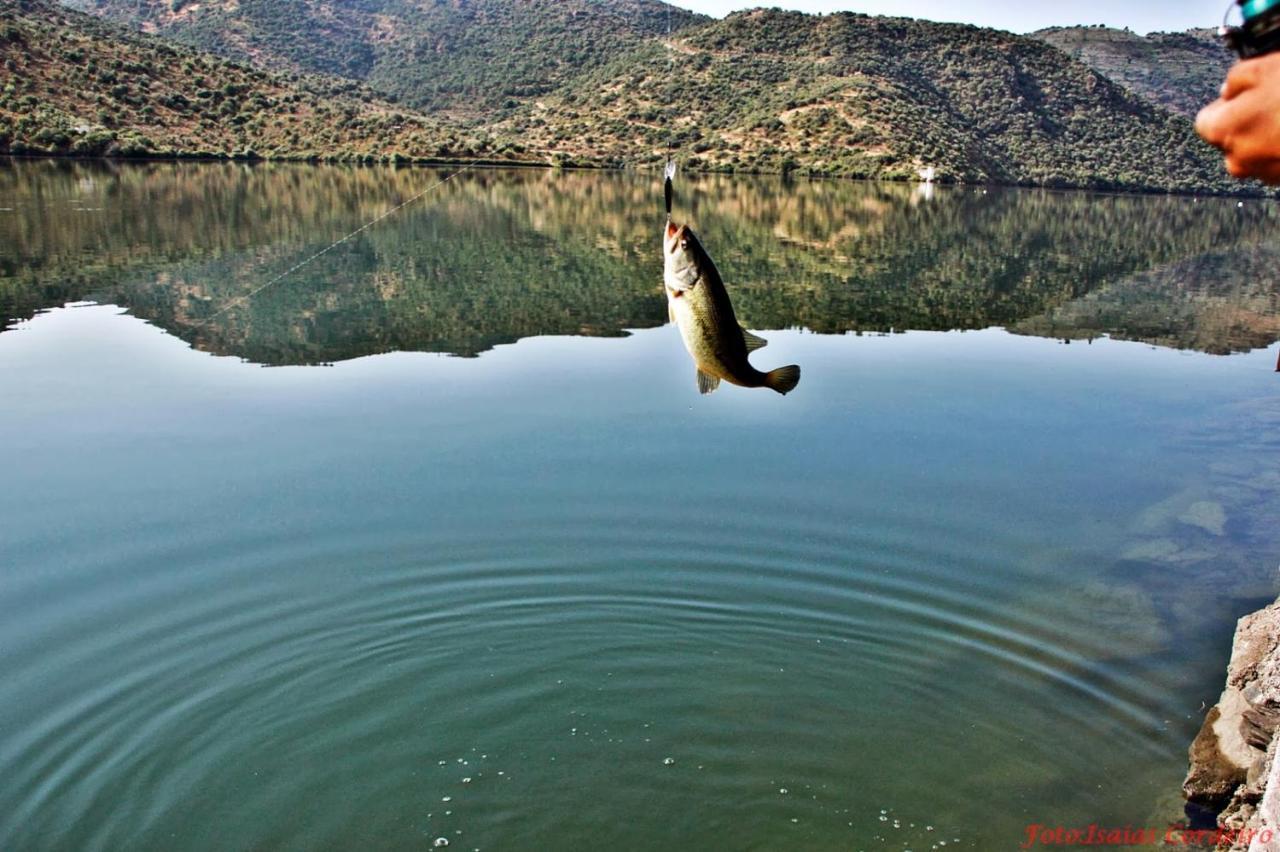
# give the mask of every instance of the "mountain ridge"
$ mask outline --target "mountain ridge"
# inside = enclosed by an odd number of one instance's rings
[[[1192,119],[1200,109],[1216,98],[1223,78],[1235,59],[1212,30],[1200,29],[1181,32],[1157,32],[1142,36],[1129,31],[1102,27],[1056,27],[1035,32],[1030,36],[1046,42],[1099,71],[1121,85],[1152,101]]]
[[[453,111],[466,118],[508,106],[507,101],[551,91],[570,75],[589,70],[644,39],[710,19],[656,0],[364,0],[343,3],[332,0],[201,0],[197,3],[168,0],[68,0],[69,6],[264,69],[327,74],[358,80],[417,109]]]
[[[367,87],[364,82],[216,64],[212,57],[145,34],[128,36],[69,10],[50,37],[54,53],[72,41],[97,40],[101,53],[111,54],[113,40],[154,51],[152,60],[113,80],[81,73],[71,88],[59,83],[53,60],[12,80],[0,97],[0,152],[108,155],[130,147],[88,144],[79,129],[102,130],[84,116],[87,98],[95,105],[90,114],[118,109],[116,134],[152,138],[133,153],[182,156],[204,152],[209,139],[224,137],[219,154],[240,151],[277,159],[335,156],[412,161],[492,161],[591,167],[654,167],[673,155],[695,170],[914,180],[919,169],[933,165],[942,181],[1146,191],[1258,194],[1262,187],[1229,180],[1216,153],[1196,136],[1189,120],[1039,39],[964,25],[839,13],[817,16],[761,8],[710,21],[651,0],[354,0],[341,8],[364,14],[421,7],[449,24],[433,43],[432,56],[400,83],[413,89],[430,70],[454,62],[457,74],[418,96],[436,105],[424,113],[404,105],[399,95]],[[195,4],[157,0],[128,0],[134,10],[163,8],[171,20],[196,19],[200,10],[263,9],[265,0],[208,0]],[[204,69],[197,77],[170,80],[166,101],[157,100],[154,82],[175,52]],[[209,92],[208,77],[248,75],[247,91],[193,100],[183,89]],[[528,42],[517,65],[491,61],[493,52],[514,40]],[[584,33],[604,15],[618,39],[591,44]],[[253,44],[252,18],[241,17],[222,36]],[[332,11],[340,7],[328,0],[280,0],[291,8]],[[118,15],[126,0],[65,0]],[[188,100],[182,121],[157,122],[174,112],[175,94]],[[0,40],[7,63],[23,66],[22,50]],[[47,0],[4,0],[10,8],[47,8]],[[488,79],[487,94],[460,106],[458,100]],[[246,93],[269,79],[279,90],[258,98]],[[296,99],[311,102],[300,124]],[[540,53],[540,45],[560,37],[556,50]],[[308,37],[330,31],[294,27]],[[461,89],[448,82],[478,75]],[[290,85],[313,94],[284,95]],[[355,55],[338,44],[338,59]]]
[[[1237,187],[1224,175],[1218,154],[1196,136],[1190,121],[1144,99],[1042,41],[979,27],[842,13],[821,16],[757,9],[679,32],[669,40],[635,49],[507,121],[503,129],[569,160],[601,160],[619,165],[656,165],[668,150],[688,156],[695,166],[715,171],[796,172],[863,178],[915,179],[918,169],[934,165],[942,179],[1045,186],[1231,192]]]
[[[239,65],[143,34],[133,34],[46,0],[0,0],[0,65],[8,74],[0,93],[0,154],[144,157],[153,156],[300,159],[401,159],[412,149],[420,158],[503,157],[483,133],[465,131],[398,108],[352,81],[314,76],[283,76]]]

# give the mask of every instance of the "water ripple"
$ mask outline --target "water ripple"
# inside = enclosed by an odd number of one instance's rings
[[[646,769],[617,764],[609,773],[610,796],[642,796],[652,781],[646,761],[694,743],[702,775],[723,796],[759,797],[770,781],[744,762],[743,742],[777,737],[790,743],[792,777],[820,779],[830,774],[831,720],[845,716],[855,729],[891,709],[922,730],[944,730],[946,718],[967,719],[971,739],[1000,741],[1011,718],[1109,739],[1119,754],[1168,753],[1175,745],[1158,715],[1168,696],[1131,681],[1108,636],[1082,634],[1070,620],[1045,620],[1045,609],[1009,593],[1009,579],[1025,571],[1017,544],[973,535],[908,535],[902,526],[779,525],[760,518],[688,529],[659,513],[646,524],[600,514],[552,525],[539,518],[498,526],[483,543],[437,530],[398,533],[333,529],[309,538],[264,535],[229,546],[215,534],[120,553],[58,583],[78,593],[42,599],[6,630],[7,736],[0,764],[7,777],[8,846],[76,830],[103,848],[153,835],[212,786],[262,773],[254,807],[298,808],[312,790],[305,774],[274,772],[282,760],[313,768],[341,764],[343,776],[361,779],[353,800],[372,803],[440,761],[426,743],[451,740],[450,729],[502,733],[495,745],[514,774],[534,759],[543,778],[558,756],[582,770],[596,749],[628,756]],[[94,832],[105,790],[123,787],[134,811]],[[484,823],[492,833],[512,819],[539,821],[522,803],[500,797]],[[339,829],[330,815],[312,814],[291,847]],[[1045,756],[1030,745],[1001,771],[1031,771]],[[566,706],[561,732],[545,729],[545,710]],[[679,738],[654,745],[656,726],[679,728]],[[868,696],[868,706],[845,706],[851,686]],[[258,752],[272,762],[251,770]]]

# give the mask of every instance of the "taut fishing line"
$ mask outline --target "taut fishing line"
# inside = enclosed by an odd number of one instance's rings
[[[666,34],[667,40],[664,46],[668,52],[668,83],[674,75],[675,67],[674,46],[671,39],[672,32],[671,13],[671,7],[669,3],[666,10]],[[668,175],[666,184],[668,188],[667,207],[668,219],[671,213],[670,180],[674,173],[674,154],[675,146],[672,131],[668,129]]]
[[[677,166],[675,160],[669,160],[666,166],[665,175],[664,186],[665,206],[668,222],[670,222],[672,212],[674,192],[673,181],[676,174]]]
[[[235,298],[196,325],[203,326],[237,305],[249,301],[265,290],[334,249],[418,200],[434,190],[474,167],[480,162],[482,158],[476,158],[459,169],[427,187],[417,194],[387,211],[331,244],[308,257],[246,294]]]

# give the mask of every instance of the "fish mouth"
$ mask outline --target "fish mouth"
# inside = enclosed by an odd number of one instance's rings
[[[674,222],[668,221],[665,230],[665,247],[668,253],[674,253],[675,248],[685,231],[686,226],[677,226]]]

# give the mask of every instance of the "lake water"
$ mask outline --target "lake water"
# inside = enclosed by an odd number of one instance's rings
[[[1221,687],[1235,619],[1276,596],[1280,506],[1280,210],[1272,203],[822,182],[680,177],[677,206],[719,263],[742,321],[770,341],[755,365],[801,364],[804,378],[791,396],[727,386],[703,398],[660,289],[661,190],[654,175],[476,171],[461,175],[293,273],[263,285],[446,175],[435,171],[239,165],[86,165],[31,162],[0,165],[0,849],[428,849],[441,838],[460,849],[1016,849],[1030,824],[1163,826],[1178,818],[1186,748]]]

